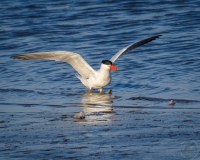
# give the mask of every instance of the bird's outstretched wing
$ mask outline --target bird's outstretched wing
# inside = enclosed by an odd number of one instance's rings
[[[84,60],[82,56],[76,53],[64,51],[54,51],[52,52],[41,52],[26,54],[20,54],[10,57],[13,58],[29,60],[42,59],[43,59],[59,61],[63,61],[69,63],[81,76],[85,78],[89,78],[89,77],[94,75],[95,74],[95,70]]]
[[[148,38],[145,39],[129,45],[126,47],[122,49],[113,56],[110,60],[112,62],[116,61],[116,60],[119,56],[132,50],[147,43],[152,41],[155,40],[155,39],[160,37],[162,35],[159,35],[155,36]]]

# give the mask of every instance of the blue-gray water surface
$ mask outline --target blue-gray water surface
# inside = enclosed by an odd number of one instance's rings
[[[121,1],[102,1],[98,0],[92,1],[39,0],[33,1],[16,0],[16,1],[2,0],[0,4],[0,87],[0,138],[5,139],[0,142],[2,159],[30,159],[30,155],[34,159],[80,159],[85,158],[92,159],[156,159],[177,159],[188,158],[197,159],[200,146],[199,136],[200,94],[200,6],[199,0],[185,1],[170,0],[164,1],[133,1],[129,0]],[[122,48],[132,43],[155,35],[163,35],[159,38],[120,57],[115,63],[119,71],[112,71],[112,81],[104,90],[112,89],[112,95],[96,94],[89,94],[85,93],[88,89],[75,77],[76,73],[70,65],[63,62],[40,60],[21,60],[9,58],[14,55],[34,52],[63,50],[80,53],[93,68],[98,69],[102,60],[109,59]],[[83,110],[86,114],[86,119],[82,121],[73,121],[73,114]],[[187,150],[185,144],[192,144],[193,149]],[[168,105],[168,101],[174,99],[175,105]],[[28,131],[28,125],[30,130],[35,127],[35,131]],[[182,127],[181,131],[177,129]]]

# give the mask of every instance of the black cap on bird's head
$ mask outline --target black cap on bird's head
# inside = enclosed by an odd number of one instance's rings
[[[108,60],[103,60],[102,63],[108,65],[112,65],[112,62]]]
[[[113,64],[110,60],[104,60],[103,59],[102,64],[108,65],[110,68],[110,69],[114,70],[118,70],[116,66],[114,65]]]

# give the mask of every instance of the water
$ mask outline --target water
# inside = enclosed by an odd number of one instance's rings
[[[1,13],[0,22],[0,102],[1,128],[0,135],[4,140],[1,144],[2,159],[16,159],[27,158],[31,155],[34,159],[43,158],[47,154],[51,158],[70,158],[78,159],[84,156],[103,159],[116,159],[116,157],[127,159],[134,157],[140,159],[153,159],[157,157],[165,159],[199,158],[198,154],[190,155],[181,148],[186,143],[192,143],[199,147],[199,132],[200,76],[200,48],[199,44],[200,36],[200,2],[196,0],[188,1],[169,1],[161,2],[156,0],[152,1],[70,1],[51,1],[42,0],[36,1],[1,1],[0,9]],[[80,53],[93,68],[98,69],[102,60],[109,59],[122,48],[134,42],[159,34],[163,35],[158,39],[119,57],[115,63],[119,70],[112,73],[112,82],[103,90],[113,89],[112,95],[84,94],[87,90],[75,76],[76,72],[67,63],[41,60],[33,61],[26,61],[9,58],[16,54],[43,51],[64,50]],[[86,121],[73,121],[73,115],[80,111],[86,112]],[[167,105],[170,99],[174,99],[176,104],[172,106]],[[60,140],[68,136],[69,141],[60,143]],[[105,143],[113,140],[113,145]],[[45,138],[41,133],[50,136]],[[27,137],[24,144],[21,140]],[[27,132],[23,132],[25,124]],[[57,139],[56,144],[50,142]],[[48,148],[44,151],[39,147]],[[37,138],[31,134],[38,134]],[[31,127],[35,132],[31,133]],[[59,129],[54,131],[55,126]],[[80,135],[81,139],[75,137]],[[77,149],[80,143],[81,147]],[[92,151],[99,150],[99,152]]]

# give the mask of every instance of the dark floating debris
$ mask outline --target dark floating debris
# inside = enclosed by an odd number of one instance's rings
[[[85,115],[84,112],[81,112],[77,113],[75,116],[74,114],[74,119],[85,119]]]

